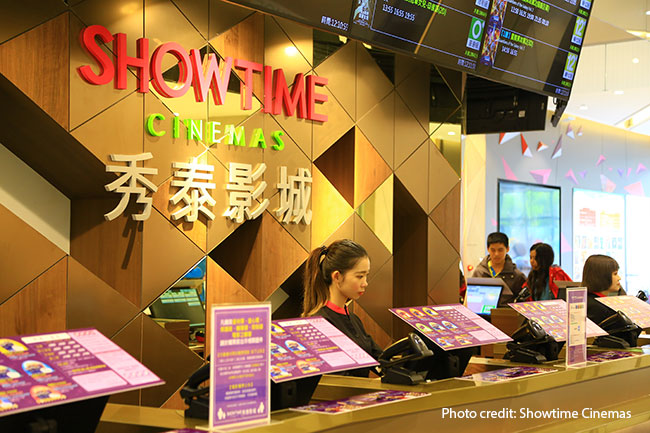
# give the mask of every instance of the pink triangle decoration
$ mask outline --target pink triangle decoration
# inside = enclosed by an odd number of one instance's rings
[[[548,147],[548,145],[547,145],[541,141],[539,141],[537,147],[537,151],[539,152],[547,149]]]
[[[569,169],[569,170],[565,175],[564,177],[570,180],[572,180],[575,185],[578,185],[579,183],[572,169]]]
[[[596,163],[596,166],[598,166],[602,164],[606,159],[606,157],[605,157],[601,154],[598,159]]]
[[[632,171],[632,169],[633,168],[629,167],[627,172],[627,176],[625,177],[629,177]]]
[[[506,178],[509,180],[517,181],[518,180],[514,173],[512,171],[507,163],[503,157],[502,158],[503,167],[504,169]]]
[[[570,244],[567,240],[564,234],[562,232],[561,237],[561,252],[565,253],[566,252],[571,252],[572,250],[572,248]]]
[[[581,125],[578,129],[577,134],[577,136],[582,136],[583,134],[582,130],[582,126]]]
[[[643,186],[641,182],[639,181],[624,187],[625,191],[632,195],[643,196],[645,196],[645,194]]]
[[[539,183],[546,184],[550,175],[552,170],[550,169],[540,169],[538,170],[534,170],[530,171],[531,176],[535,179],[535,181]]]
[[[529,147],[528,146],[523,134],[520,136],[521,140],[521,148],[522,156],[532,158],[532,153]]]
[[[551,159],[555,159],[560,157],[562,154],[562,136],[560,136],[551,156]]]
[[[575,132],[574,132],[572,127],[570,123],[569,123],[567,127],[566,135],[572,139],[575,139]]]
[[[521,134],[519,132],[515,132],[515,133],[510,132],[508,133],[500,133],[499,138],[499,143],[500,145],[516,137]]]
[[[619,168],[618,170],[617,168],[617,171],[620,177],[623,177],[624,170]]]
[[[493,227],[497,227],[497,221],[493,218],[491,218],[491,224]]]
[[[587,170],[585,170],[580,172],[579,171],[580,176],[584,179],[585,178],[587,174]]]
[[[647,168],[641,163],[639,163],[636,170],[636,174],[638,174],[642,172],[647,170]]]
[[[616,189],[617,185],[604,175],[600,175],[601,183],[601,187],[604,192],[612,192]]]

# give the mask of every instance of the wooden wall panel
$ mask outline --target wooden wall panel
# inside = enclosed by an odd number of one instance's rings
[[[355,128],[354,173],[354,208],[359,207],[392,173],[391,169],[361,131],[359,128]]]
[[[2,236],[0,236],[0,276],[0,304],[50,267],[67,254],[6,208],[0,204],[0,227],[2,227]]]
[[[9,79],[64,128],[68,129],[69,124],[68,109],[69,85],[68,78],[68,67],[69,57],[68,44],[69,14],[65,13],[5,43],[0,46],[0,73]]]
[[[211,258],[207,257],[207,279],[206,300],[205,302],[207,314],[206,323],[206,341],[205,356],[210,355],[211,316],[209,313],[212,305],[231,303],[249,303],[256,302],[258,300]]]
[[[189,238],[182,233],[162,215],[158,211],[152,210],[151,217],[144,222],[143,235],[142,262],[142,282],[141,307],[145,308],[202,259],[203,253]]]
[[[0,335],[7,336],[61,331],[66,329],[66,300],[67,258],[62,258],[44,273],[0,306]]]
[[[459,182],[451,191],[438,205],[431,214],[432,219],[447,238],[449,242],[453,245],[458,253],[460,250],[460,220],[458,217],[460,210],[460,199],[461,183]]]
[[[318,168],[327,178],[341,195],[344,197],[350,206],[354,206],[355,186],[355,131],[353,127],[326,150],[314,163]]]
[[[71,206],[71,251],[70,255],[136,306],[140,306],[142,278],[142,223],[132,220],[130,214],[142,212],[141,205],[132,205],[127,208],[124,214],[114,220],[109,222],[105,220],[103,215],[113,209],[119,200],[120,199],[99,199],[73,200]]]
[[[407,306],[426,305],[427,295],[427,232],[428,218],[419,205],[400,181],[396,178],[394,186],[394,210],[395,218],[394,223],[393,268],[393,306],[398,307]],[[396,316],[393,320],[394,336],[405,335],[411,328]]]
[[[259,219],[245,223],[215,250],[211,253],[211,257],[242,285],[249,292],[260,301],[265,299],[282,284],[307,257],[307,253],[302,247],[267,211]]]
[[[108,337],[112,337],[130,321],[139,314],[139,309],[106,283],[91,272],[73,258],[68,256],[68,279],[66,312],[67,318],[67,328],[73,329],[78,328],[94,327]]]

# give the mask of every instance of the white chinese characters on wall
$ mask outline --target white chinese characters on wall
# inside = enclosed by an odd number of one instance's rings
[[[215,215],[212,209],[217,203],[208,190],[217,189],[213,179],[214,166],[199,163],[197,158],[192,158],[189,163],[175,162],[171,165],[175,168],[170,186],[179,188],[169,200],[174,206],[182,201],[184,206],[170,215],[175,220],[182,218],[192,223],[197,220],[200,212],[210,220],[214,220]],[[127,166],[113,165],[107,166],[106,171],[110,172],[123,173],[119,178],[105,186],[107,191],[123,194],[115,209],[104,215],[107,221],[111,221],[123,214],[127,207],[131,194],[137,194],[136,203],[146,205],[140,214],[132,214],[133,220],[142,221],[149,219],[152,205],[152,198],[146,196],[148,190],[154,193],[158,188],[144,175],[155,175],[159,171],[155,168],[138,167],[136,163],[151,159],[153,155],[149,152],[135,155],[110,155],[112,160],[118,162],[126,162]],[[235,163],[230,162],[227,189],[229,197],[228,208],[222,215],[238,223],[259,217],[269,206],[269,199],[259,200],[268,185],[265,180],[259,180],[266,170],[266,166],[263,162],[253,168],[252,164]],[[308,207],[311,194],[312,177],[308,168],[298,168],[296,175],[287,175],[287,166],[280,166],[280,179],[276,186],[279,192],[280,205],[274,211],[283,223],[302,223],[310,225],[313,213]]]

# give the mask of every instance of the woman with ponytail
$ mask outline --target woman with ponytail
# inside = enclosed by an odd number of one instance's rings
[[[370,267],[369,257],[366,251],[362,246],[351,240],[346,239],[335,241],[327,247],[319,247],[312,251],[307,261],[304,279],[304,289],[303,316],[322,316],[335,326],[375,359],[381,354],[382,350],[366,332],[360,319],[354,314],[348,311],[347,305],[350,301],[359,299],[365,291]],[[355,376],[367,377],[370,369],[358,369],[346,373]]]

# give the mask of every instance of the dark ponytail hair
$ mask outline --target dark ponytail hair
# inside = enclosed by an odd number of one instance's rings
[[[309,316],[314,314],[327,303],[329,296],[329,287],[332,283],[331,275],[334,271],[338,271],[343,274],[353,268],[361,258],[368,257],[366,250],[360,244],[348,239],[344,239],[335,241],[327,247],[324,246],[314,249],[307,260],[304,278],[303,316]]]
[[[538,270],[531,270],[528,276],[527,284],[533,296],[533,300],[539,300],[549,280],[549,270],[554,261],[554,253],[552,247],[545,243],[540,242],[531,246],[530,251],[536,251],[536,261],[538,265]]]

